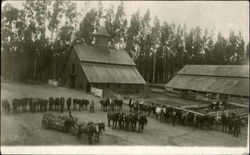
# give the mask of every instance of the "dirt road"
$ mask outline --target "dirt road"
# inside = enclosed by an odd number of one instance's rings
[[[59,88],[46,85],[9,84],[5,83],[1,83],[1,98],[6,98],[11,100],[15,97],[19,98],[22,97],[40,97],[47,98],[50,96],[57,96],[83,98],[92,99],[96,102],[96,113],[91,113],[87,111],[73,111],[72,114],[78,117],[80,121],[97,121],[106,123],[106,130],[101,137],[101,141],[98,145],[141,145],[186,146],[241,146],[247,146],[247,128],[243,127],[241,134],[239,138],[234,137],[230,135],[217,130],[202,130],[189,126],[190,127],[185,127],[178,125],[174,127],[169,123],[162,123],[151,117],[148,118],[149,122],[146,127],[143,133],[126,132],[122,130],[114,129],[107,127],[106,113],[100,110],[100,106],[97,102],[101,99],[88,94],[76,90],[64,88]],[[1,144],[4,145],[87,145],[87,138],[83,136],[83,140],[79,141],[72,135],[57,131],[45,129],[41,127],[42,112],[32,113],[26,112],[28,113],[23,113],[7,115],[1,113]],[[124,107],[125,112],[128,112],[128,107]]]

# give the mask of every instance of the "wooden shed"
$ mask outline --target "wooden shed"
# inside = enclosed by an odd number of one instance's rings
[[[194,92],[198,94],[210,94],[220,96],[224,98],[224,99],[228,99],[232,100],[233,98],[237,101],[244,100],[244,104],[249,103],[249,65],[187,65],[181,69],[173,79],[168,83],[165,86],[166,89],[172,88],[172,89],[183,92],[188,91]]]
[[[135,64],[129,56],[126,51],[117,50],[108,47],[108,42],[109,36],[105,28],[100,27],[94,35],[95,37],[95,42],[94,46],[90,46],[82,45],[78,44],[73,46],[65,64],[61,75],[63,84],[68,87],[73,88],[81,88],[86,89],[87,93],[90,89],[92,87],[103,89],[107,88],[114,89],[128,89],[138,91],[144,88],[145,82],[144,80],[136,68]]]

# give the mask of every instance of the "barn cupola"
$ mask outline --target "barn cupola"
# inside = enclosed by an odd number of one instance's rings
[[[108,46],[109,42],[109,38],[110,36],[106,30],[105,27],[98,27],[96,31],[96,32],[93,33],[94,39],[95,37],[95,41],[94,45],[97,46],[108,47],[109,45]]]

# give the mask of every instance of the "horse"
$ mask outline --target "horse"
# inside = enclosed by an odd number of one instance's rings
[[[125,115],[125,122],[124,120],[125,124],[125,130],[128,131],[129,131],[129,127],[130,119],[129,115]]]
[[[9,114],[11,110],[10,104],[9,103],[7,99],[3,99],[2,102],[2,107],[5,113]]]
[[[63,112],[65,104],[65,100],[64,97],[61,97],[60,100],[60,112]]]
[[[105,99],[107,100],[102,100],[100,101],[101,105],[101,109],[104,111],[107,111],[108,110],[109,100],[110,99]]]
[[[81,102],[83,110],[87,110],[87,108],[89,104],[89,100],[83,99],[82,100],[82,104]]]
[[[77,132],[77,139],[80,140],[81,138],[82,133],[86,134],[88,136],[88,140],[89,144],[92,144],[92,138],[94,135],[96,131],[96,128],[93,122],[88,122],[87,125],[84,121],[83,123],[76,125],[78,126],[77,129],[78,127]]]
[[[79,110],[80,112],[81,107],[82,106],[80,106],[82,101],[80,100],[82,99],[73,99],[73,105],[75,111],[76,109],[76,105],[78,104]]]
[[[119,111],[122,110],[123,100],[121,99],[117,101],[117,107]]]
[[[120,112],[118,121],[119,123],[119,127],[120,129],[124,128],[125,120],[125,119],[126,114],[125,113],[121,113]]]
[[[162,118],[162,114],[164,113],[164,109],[166,108],[162,108],[157,106],[155,110],[156,117],[157,121],[159,116],[160,116],[160,121]]]
[[[22,111],[25,112],[26,112],[27,107],[28,103],[28,98],[23,98],[23,100],[22,98],[20,102],[22,103],[20,103],[22,107]]]
[[[20,100],[15,98],[14,98],[12,102],[13,112],[14,113],[15,113],[19,112],[19,108],[21,104],[20,105]]]
[[[49,110],[51,110],[52,112],[54,103],[54,98],[53,97],[49,97],[49,102],[48,100],[49,104]]]
[[[136,131],[136,126],[138,119],[138,115],[136,114],[131,114],[130,117],[130,123],[131,131]]]
[[[140,115],[138,119],[139,125],[139,131],[137,131],[142,133],[144,128],[144,125],[146,125],[148,121],[145,115]]]
[[[114,112],[108,112],[107,115],[108,122],[108,126],[110,126],[110,121],[114,122],[113,123],[113,127],[115,127],[116,128],[118,120],[119,122],[119,117],[120,113]]]
[[[60,104],[60,100],[57,96],[57,98],[55,98],[54,102],[55,108],[54,108],[56,112],[59,108]]]
[[[99,135],[103,132],[101,131],[105,131],[105,123],[103,122],[99,123],[96,123],[94,124],[95,128],[94,134],[95,140],[95,142],[99,142],[100,141],[99,138],[100,140]]]

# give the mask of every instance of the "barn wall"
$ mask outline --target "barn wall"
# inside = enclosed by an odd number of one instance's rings
[[[85,89],[87,86],[87,82],[88,82],[86,77],[81,67],[79,58],[78,57],[76,54],[75,50],[71,51],[71,52],[67,61],[66,67],[64,68],[63,81],[64,85],[67,87],[72,88],[72,81],[71,76],[73,75],[75,78],[75,85],[74,83],[75,88],[81,88]],[[73,63],[74,65],[74,70],[75,70],[73,74]]]

